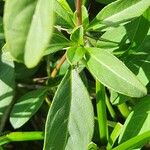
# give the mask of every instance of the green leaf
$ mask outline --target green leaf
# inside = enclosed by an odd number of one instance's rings
[[[87,67],[94,77],[104,84],[104,85],[113,90],[125,95],[132,97],[141,97],[145,95],[146,95],[147,91],[146,89],[131,71],[118,59],[110,53],[108,51],[99,49],[100,48],[86,48],[88,54],[87,55],[86,59],[87,65]]]
[[[0,52],[3,54],[1,54],[0,65],[0,120],[4,112],[7,107],[11,102],[13,98],[14,94],[15,84],[15,79],[14,75],[15,77],[14,70],[14,64],[12,60],[9,56],[10,55],[9,52],[2,52],[4,53]]]
[[[136,47],[140,46],[140,45],[144,40],[147,35],[148,31],[150,27],[150,22],[147,21],[149,20],[147,20],[142,16],[125,25],[126,31],[127,31],[127,35],[132,45],[133,43]]]
[[[43,140],[44,136],[43,132],[37,131],[33,131],[35,132],[13,132],[6,134],[2,136],[0,136],[0,145],[3,145],[11,142],[26,141],[42,140]]]
[[[110,136],[109,141],[107,145],[107,150],[110,150],[112,148],[120,134],[122,128],[122,124],[121,124],[118,122],[115,126]]]
[[[3,24],[3,20],[1,16],[0,18],[0,40],[2,40],[6,37],[4,37]]]
[[[83,35],[83,28],[84,27],[80,26],[75,28],[74,29],[71,34],[70,38],[73,43],[74,41],[74,43],[79,45],[83,45],[84,44]],[[76,46],[77,46],[78,45],[76,45]]]
[[[89,24],[89,18],[88,11],[85,6],[82,6],[82,23],[85,30]]]
[[[104,4],[108,4],[113,2],[114,1],[116,0],[95,0],[98,2]]]
[[[25,60],[25,64],[30,68],[36,66],[42,57],[45,49],[47,46],[48,42],[49,42],[52,31],[53,19],[53,0],[52,1],[46,0],[45,1],[39,0],[33,0],[29,1],[23,0],[18,3],[18,0],[12,0],[14,1],[6,0],[5,4],[4,21],[4,26],[5,34],[6,38],[7,48],[11,53],[15,60],[19,61],[20,62],[24,62]]]
[[[115,26],[121,23],[126,22],[136,17],[138,17],[143,14],[146,9],[150,6],[150,1],[148,0],[125,0],[118,0],[108,5],[101,10],[91,24],[90,28],[97,29],[101,27],[108,26]]]
[[[149,95],[141,99],[140,100],[140,101],[135,107],[126,120],[121,133],[119,139],[119,143],[123,143],[124,142],[131,138],[141,134],[147,131],[149,131],[150,127],[150,122],[149,124],[150,116],[150,105],[149,100],[150,102],[150,97]]]
[[[92,104],[86,89],[78,74],[75,70],[72,70],[71,74],[70,71],[66,74],[63,80],[60,84],[54,98],[50,109],[48,115],[46,123],[45,135],[44,150],[56,149],[63,150],[72,150],[87,149],[88,145],[91,140],[93,132],[94,124],[94,120]]]
[[[12,125],[15,129],[21,127],[23,125],[35,114],[42,104],[47,93],[47,88],[43,88],[41,89],[40,89],[29,92],[22,96],[14,106],[10,115],[10,121]]]
[[[123,104],[121,103],[123,103],[131,99],[130,98],[130,97],[120,94],[112,90],[111,89],[110,95],[111,93],[110,100],[113,105]]]
[[[98,150],[98,148],[96,144],[92,142],[88,145],[88,150]]]
[[[96,47],[103,49],[109,50],[111,52],[117,50],[122,44],[122,40],[123,42],[126,36],[126,30],[124,26],[120,26],[116,28],[112,28],[105,32],[100,38],[97,42],[96,45]]]
[[[50,39],[52,33],[53,17],[53,6],[54,0],[48,1],[50,0],[38,0],[35,10],[33,19],[31,24],[26,43],[25,50],[25,55],[24,57],[25,63],[27,66],[27,67],[31,68],[37,65],[41,58],[42,58],[44,51],[47,46]]]
[[[59,5],[63,5],[62,6],[66,11],[67,9],[67,12],[71,13],[69,14],[73,14],[73,13],[69,5],[66,0],[56,0],[61,4]]]
[[[52,36],[49,46],[47,47],[44,53],[44,55],[46,55],[51,54],[63,49],[64,48],[68,47],[72,44],[71,43],[63,34],[59,33],[53,33]]]
[[[150,131],[146,131],[148,132],[144,132],[143,134],[136,136],[121,144],[115,148],[111,149],[114,150],[134,150],[132,149],[136,148],[140,146],[141,147],[145,145],[143,144],[147,144],[150,140]]]
[[[57,0],[56,2],[55,0],[55,5],[54,10],[57,15],[56,16],[56,25],[61,26],[63,28],[71,29],[74,28],[73,17],[73,12],[69,11],[68,10],[67,6],[64,5],[64,2],[60,1],[62,0]]]
[[[68,60],[71,65],[74,65],[82,59],[85,54],[85,49],[84,49],[81,47],[72,47],[68,49],[66,55],[66,56]]]

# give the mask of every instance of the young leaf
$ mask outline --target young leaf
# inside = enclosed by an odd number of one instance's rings
[[[80,61],[83,57],[85,53],[85,49],[84,49],[81,47],[72,47],[68,49],[66,54],[68,55],[66,55],[68,60],[71,65],[73,65]]]
[[[6,108],[11,102],[13,98],[14,94],[15,84],[15,79],[14,64],[12,60],[9,56],[10,55],[9,52],[1,52],[2,54],[1,53],[0,64],[0,120]]]
[[[108,51],[99,49],[100,48],[86,48],[87,52],[88,53],[86,57],[87,67],[89,70],[93,75],[96,78],[106,86],[111,89],[125,95],[132,97],[141,97],[145,95],[146,95],[147,91],[146,89],[131,71],[118,59],[110,53]]]
[[[55,3],[55,5],[54,10],[57,15],[56,16],[56,25],[58,25],[64,28],[68,28],[66,29],[70,28],[69,29],[74,27],[75,26],[73,22],[73,12],[69,11],[68,10],[67,6],[65,6],[63,1],[61,0],[56,0]]]
[[[90,100],[89,96],[85,87],[78,74],[75,70],[72,70],[71,74],[70,71],[66,74],[58,89],[56,93],[50,109],[48,115],[46,124],[45,135],[44,150],[56,149],[63,150],[68,150],[87,149],[88,145],[88,144],[91,140],[93,132],[93,127],[94,122],[93,109]]]
[[[80,26],[75,28],[74,29],[72,32],[71,36],[70,37],[71,41],[75,43],[75,44],[82,45],[84,44],[83,37],[83,28],[84,27]]]
[[[139,103],[136,105],[134,109],[130,114],[126,120],[121,133],[119,139],[119,143],[122,143],[126,141],[131,138],[141,134],[147,131],[149,131],[150,127],[149,118],[150,120],[150,106],[149,99],[150,101],[150,97],[149,95],[141,99]]]
[[[120,134],[122,128],[122,124],[121,124],[118,122],[115,126],[110,136],[109,141],[107,145],[107,149],[109,150],[112,149],[112,148]]]
[[[41,89],[35,90],[25,94],[26,95],[22,96],[14,106],[10,115],[10,121],[12,125],[15,129],[21,127],[23,125],[35,114],[42,104],[47,93],[47,88],[43,88]]]
[[[52,1],[46,0],[45,1],[41,0],[33,0],[29,1],[25,0],[21,0],[18,4],[18,0],[12,0],[14,1],[6,0],[5,3],[4,23],[4,27],[6,40],[7,48],[11,53],[11,54],[14,58],[16,60],[23,63],[25,58],[25,64],[30,68],[36,66],[38,62],[39,62],[50,39],[51,34],[52,30],[53,18],[53,0]],[[25,52],[25,57],[24,55]]]
[[[69,47],[71,44],[71,42],[66,38],[65,37],[63,34],[59,33],[53,33],[52,36],[49,46],[47,47],[44,53],[44,55],[52,54],[53,53],[63,49],[64,48]]]
[[[91,27],[96,29],[102,27],[106,25],[107,26],[115,26],[121,23],[126,22],[136,17],[138,17],[143,14],[146,9],[149,8],[150,4],[150,1],[148,0],[125,0],[127,1],[122,0],[118,0],[110,4],[105,7],[98,14],[91,24]]]
[[[144,146],[144,144],[148,143],[150,140],[150,131],[146,131],[148,132],[144,132],[144,133],[134,137],[130,139],[116,147],[111,150],[133,150],[135,148]]]

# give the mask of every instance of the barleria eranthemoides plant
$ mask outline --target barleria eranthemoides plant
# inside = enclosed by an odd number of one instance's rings
[[[0,45],[1,49],[0,68],[0,149],[7,149],[10,145],[11,149],[27,149],[60,150],[118,150],[149,149],[150,135],[150,98],[149,94],[150,88],[150,6],[150,0],[74,0],[0,0]],[[32,141],[32,146],[27,141]]]

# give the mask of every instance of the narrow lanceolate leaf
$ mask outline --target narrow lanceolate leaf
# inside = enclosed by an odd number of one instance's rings
[[[74,69],[72,72],[68,72],[61,83],[56,93],[50,109],[48,115],[46,124],[45,135],[44,150],[51,150],[55,149],[64,150],[78,150],[82,149],[83,150],[87,149],[88,145],[91,140],[93,132],[94,118],[92,104],[91,104],[89,96],[85,87],[78,74]]]
[[[144,133],[134,137],[130,139],[116,147],[111,150],[132,150],[136,148],[141,147],[142,148],[146,143],[147,145],[150,140],[150,131],[146,131],[148,132],[144,132]]]
[[[117,1],[112,3],[107,6],[98,14],[94,20],[91,25],[94,27],[98,28],[104,25],[111,26],[117,25],[121,23],[126,22],[132,19],[133,18],[137,17],[143,14],[146,9],[149,8],[150,4],[150,1],[148,0],[119,0]]]
[[[9,58],[9,52],[2,52],[4,53],[0,52],[3,53],[0,56],[1,57],[0,60],[0,121],[1,123],[1,118],[8,105],[10,104],[13,98],[14,94],[15,83],[15,79],[14,64],[11,58]]]
[[[119,138],[119,144],[120,144],[128,140],[129,139],[146,132],[150,130],[150,121],[149,123],[150,119],[150,95],[149,95],[145,97],[140,100],[140,101],[135,107],[126,120]]]
[[[6,0],[5,3],[4,23],[4,27],[6,39],[7,48],[11,53],[15,60],[22,62],[26,61],[25,62],[25,64],[30,68],[36,66],[38,62],[39,62],[50,39],[51,34],[52,30],[53,18],[53,0],[49,1],[50,0],[32,0],[30,1],[26,0],[22,0],[18,2],[18,0],[12,0],[14,1]]]
[[[100,48],[86,48],[87,52],[88,53],[86,57],[87,67],[89,70],[93,75],[96,78],[106,86],[109,88],[114,90],[122,94],[132,97],[141,97],[145,95],[146,95],[147,91],[146,89],[136,77],[120,60],[110,53],[108,51],[99,49]]]
[[[20,127],[26,123],[36,112],[40,107],[42,104],[45,97],[47,93],[47,88],[43,88],[41,89],[35,90],[28,93],[21,97],[18,101],[14,106],[12,111],[10,115],[10,121],[12,125],[15,129]]]

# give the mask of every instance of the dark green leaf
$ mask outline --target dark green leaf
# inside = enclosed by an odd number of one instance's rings
[[[15,83],[14,66],[13,62],[10,56],[9,52],[4,52],[1,54],[0,63],[0,118],[2,117],[3,113],[8,105],[10,104],[13,98],[14,94]]]
[[[150,97],[149,95],[145,97],[140,100],[140,101],[135,107],[126,120],[119,138],[119,143],[122,143],[126,141],[131,138],[141,134],[147,131],[149,131],[150,127],[150,122],[149,124],[150,116]]]

